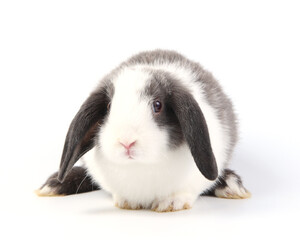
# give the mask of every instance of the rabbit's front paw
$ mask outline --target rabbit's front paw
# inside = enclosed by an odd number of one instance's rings
[[[130,202],[123,198],[116,196],[113,197],[115,206],[122,209],[131,210],[139,210],[143,208],[140,204]]]
[[[195,196],[194,198],[191,194],[183,193],[179,193],[181,194],[175,194],[171,196],[167,197],[163,199],[156,199],[153,203],[151,208],[153,211],[160,212],[170,212],[183,210],[190,209],[192,206],[195,200]]]

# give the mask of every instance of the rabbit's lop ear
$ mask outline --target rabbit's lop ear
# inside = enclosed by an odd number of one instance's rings
[[[216,161],[212,149],[208,129],[205,118],[198,104],[190,93],[185,90],[181,89],[174,89],[171,99],[172,103],[171,104],[175,114],[179,121],[184,136],[196,164],[201,173],[209,180],[215,180],[218,176],[218,171]]]
[[[71,123],[66,137],[59,170],[58,180],[62,182],[65,178],[68,173],[77,161],[87,152],[94,147],[95,143],[94,139],[99,128],[102,123],[107,111],[108,98],[106,94],[104,89],[98,89],[98,91],[92,93],[89,97],[83,104]]]

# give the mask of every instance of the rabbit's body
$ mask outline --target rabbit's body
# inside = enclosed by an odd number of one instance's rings
[[[165,51],[142,52],[122,64],[103,79],[99,87],[84,104],[72,123],[70,127],[65,146],[59,178],[63,179],[68,170],[84,153],[94,148],[83,157],[88,172],[99,185],[112,194],[116,205],[123,208],[151,208],[160,211],[187,209],[192,205],[198,195],[213,188],[218,182],[231,156],[237,137],[236,121],[231,103],[211,74],[204,70],[197,64],[174,52]],[[239,186],[237,178],[233,178],[235,182]],[[240,188],[244,189],[240,183]]]
[[[91,175],[102,187],[113,194],[116,202],[126,200],[129,205],[137,206],[141,205],[144,207],[151,206],[156,199],[165,199],[167,196],[179,194],[189,197],[185,200],[190,204],[196,199],[198,195],[212,186],[215,183],[206,179],[199,171],[194,162],[190,151],[187,145],[183,145],[171,151],[159,152],[160,155],[156,156],[152,154],[154,159],[150,159],[151,164],[145,164],[135,161],[123,164],[113,162],[105,157],[100,148],[95,148],[93,152],[93,156],[85,161],[88,170]],[[121,73],[116,79],[114,83],[116,88],[120,88],[127,93],[120,102],[124,103],[129,102],[133,105],[140,105],[137,101],[139,95],[143,92],[146,87],[150,72],[161,71],[176,76],[176,80],[191,92],[193,96],[201,108],[206,120],[210,134],[211,145],[217,162],[218,169],[221,173],[228,159],[227,149],[231,148],[230,141],[231,143],[230,135],[223,126],[217,115],[216,111],[209,104],[198,76],[206,75],[201,68],[196,76],[185,66],[181,66],[179,62],[173,62],[166,63],[165,60],[159,60],[156,55],[152,57],[158,61],[152,65],[146,64],[132,64],[122,67]],[[121,116],[127,116],[129,113],[120,113],[120,125],[125,128],[134,122],[138,117],[129,112],[131,118],[125,123],[126,119]],[[149,122],[150,126],[153,122],[146,118],[138,120],[143,123],[141,128],[148,128],[144,124]],[[169,139],[164,138],[154,139],[164,146]],[[133,83],[125,90],[126,84],[131,81]],[[117,109],[124,109],[126,112],[126,107],[121,106]],[[147,113],[138,114],[142,117],[147,115]],[[146,144],[151,148],[151,141]],[[123,86],[116,86],[119,84]]]
[[[89,173],[100,186],[112,194],[115,202],[118,206],[122,207],[125,202],[133,209],[137,207],[146,208],[152,207],[155,202],[171,196],[180,195],[180,197],[187,198],[183,204],[188,203],[191,207],[193,202],[199,194],[214,184],[203,177],[195,167],[192,156],[186,155],[189,151],[186,146],[181,149],[176,151],[173,156],[171,155],[165,156],[164,163],[145,164],[135,163],[122,165],[121,167],[117,164],[111,162],[101,155],[97,149],[90,150],[93,155],[89,158],[85,157],[85,163]]]

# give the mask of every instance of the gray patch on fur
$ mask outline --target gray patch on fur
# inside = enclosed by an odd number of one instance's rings
[[[41,189],[46,186],[48,186],[52,191],[54,195],[67,195],[83,193],[101,189],[92,179],[87,173],[85,168],[81,167],[73,167],[62,183],[61,182],[57,180],[58,175],[58,171],[50,176],[45,183],[40,189]]]
[[[58,179],[61,183],[69,173],[72,168],[77,161],[87,152],[94,147],[96,143],[95,139],[99,131],[100,126],[106,121],[106,117],[109,112],[107,108],[108,105],[114,92],[114,87],[110,80],[105,79],[95,91],[90,94],[90,95],[82,105],[72,121],[69,128],[66,138],[62,155],[59,173],[58,174]]]
[[[172,92],[172,88],[175,86],[171,86],[171,82],[176,85],[177,80],[172,77],[169,73],[159,70],[145,70],[152,76],[149,80],[145,89],[141,94],[142,99],[145,95],[148,99],[150,96],[150,106],[154,101],[159,100],[162,104],[162,109],[161,113],[157,114],[153,113],[153,118],[160,128],[165,129],[168,134],[168,140],[170,148],[175,148],[180,146],[184,141],[182,130],[180,126],[179,121],[170,105],[170,99]],[[149,107],[152,108],[152,106]]]
[[[162,104],[162,112],[153,114],[154,120],[161,128],[165,128],[169,136],[169,142],[171,146],[178,146],[185,140],[189,148],[198,168],[205,177],[211,180],[217,179],[218,171],[214,155],[212,151],[209,134],[205,118],[198,104],[188,89],[183,86],[180,81],[167,72],[154,70],[152,74],[152,79],[150,79],[148,85],[145,89],[145,94],[152,98],[152,102],[158,99]]]

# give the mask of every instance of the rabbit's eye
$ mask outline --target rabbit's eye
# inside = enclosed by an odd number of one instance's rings
[[[159,101],[157,100],[153,102],[153,109],[154,113],[158,113],[161,112],[162,108],[162,103]]]
[[[111,103],[110,101],[107,105],[107,110],[110,110]]]

